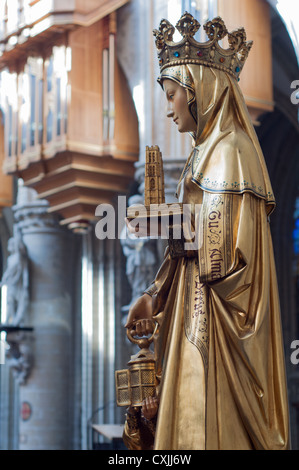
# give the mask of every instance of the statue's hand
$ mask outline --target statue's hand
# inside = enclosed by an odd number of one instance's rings
[[[125,326],[125,328],[129,329],[132,336],[138,335],[139,336],[146,336],[154,332],[154,326],[152,318],[152,298],[148,294],[144,294],[140,296],[130,309]]]
[[[148,397],[143,401],[142,408],[142,413],[144,417],[148,420],[149,420],[153,419],[156,415],[158,410],[158,401],[157,397]]]

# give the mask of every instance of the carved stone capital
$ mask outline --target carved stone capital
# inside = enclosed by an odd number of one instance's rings
[[[40,200],[25,204],[18,204],[12,207],[14,214],[15,222],[22,231],[29,228],[56,228],[58,225],[58,221],[57,217],[52,214],[48,212],[49,206],[48,202],[44,200]]]
[[[43,199],[38,199],[38,194],[34,189],[24,186],[22,182],[19,182],[18,188],[17,203],[12,208],[14,216],[15,228],[22,232],[35,231],[35,232],[40,231],[57,229],[62,230],[59,224],[59,220],[57,215],[50,212],[50,205],[48,201]]]

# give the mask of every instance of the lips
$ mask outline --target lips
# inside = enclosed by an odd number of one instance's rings
[[[178,118],[176,118],[172,121],[175,123],[177,123]]]

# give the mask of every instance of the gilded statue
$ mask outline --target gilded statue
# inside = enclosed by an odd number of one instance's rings
[[[157,381],[156,394],[145,400],[142,407],[128,407],[123,440],[129,449],[180,450],[281,450],[289,448],[288,403],[280,310],[269,217],[275,207],[275,200],[264,158],[238,83],[239,77],[251,47],[243,28],[229,33],[222,19],[218,17],[203,25],[209,40],[202,44],[193,38],[201,25],[189,13],[185,13],[175,26],[183,38],[177,43],[173,41],[174,27],[166,20],[161,21],[159,30],[154,31],[160,66],[159,82],[165,92],[168,103],[168,117],[173,120],[179,131],[192,134],[193,147],[177,186],[178,202],[200,208],[199,213],[192,213],[194,230],[198,237],[196,248],[176,251],[170,240],[161,266],[154,280],[129,311],[126,327],[140,336],[153,332],[153,323],[159,324],[155,338],[155,372]],[[228,38],[228,49],[221,47],[224,36]]]

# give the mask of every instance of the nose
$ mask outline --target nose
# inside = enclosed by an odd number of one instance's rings
[[[171,118],[172,116],[173,118],[174,113],[173,111],[172,104],[173,103],[169,102],[167,104],[167,108],[166,113],[167,117]]]

